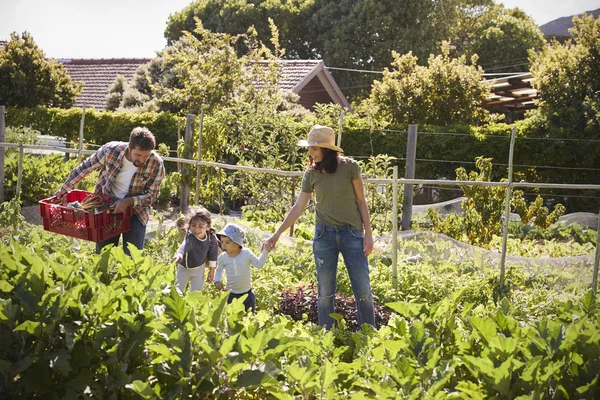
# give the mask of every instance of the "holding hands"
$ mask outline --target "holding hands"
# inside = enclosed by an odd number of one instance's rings
[[[270,237],[262,244],[261,251],[263,250],[267,250],[269,252],[273,250],[276,246],[276,244],[279,238],[279,235],[275,234]]]

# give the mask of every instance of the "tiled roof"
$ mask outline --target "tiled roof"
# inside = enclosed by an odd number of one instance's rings
[[[305,79],[319,67],[325,64],[320,60],[280,60],[282,67],[282,77],[279,83],[279,87],[283,90],[287,90],[292,91],[302,83],[303,83]],[[259,64],[266,66],[268,65],[268,61],[260,61]]]
[[[6,45],[9,42],[2,40],[0,40],[0,49],[3,49]]]
[[[84,83],[82,92],[75,102],[74,107],[92,107],[98,110],[104,110],[109,86],[113,83],[118,75],[123,75],[127,80],[131,80],[139,66],[148,63],[150,59],[65,59],[59,60],[67,69],[69,74],[74,81]],[[334,101],[349,108],[349,104],[326,69],[323,60],[280,60],[282,67],[282,77],[279,88],[297,93],[301,96],[301,103],[309,108],[314,100],[309,101],[306,105],[302,102],[303,90],[315,77],[320,76],[327,86],[320,91],[327,97],[318,99],[325,102]],[[266,67],[268,62],[258,62]],[[314,92],[308,95],[314,97]],[[255,85],[261,85],[258,81]],[[321,78],[316,80],[320,82]]]
[[[350,105],[326,67],[322,60],[278,60],[282,67],[282,75],[279,85],[280,89],[292,91],[300,96],[300,104],[309,109],[312,109],[315,103],[336,103],[350,109]],[[266,68],[269,63],[267,60],[257,62]],[[261,86],[262,82],[255,82],[255,86]]]
[[[123,75],[128,81],[134,76],[135,72],[139,66],[148,63],[151,59],[61,59],[59,60],[66,68],[73,81],[83,83],[83,87],[82,92],[76,100],[74,107],[79,107],[94,108],[98,110],[104,110],[109,86],[112,84],[118,75]]]

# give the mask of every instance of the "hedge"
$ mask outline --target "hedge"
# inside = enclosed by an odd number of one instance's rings
[[[534,118],[516,122],[518,138],[514,149],[515,180],[538,182],[597,184],[600,166],[600,132],[577,133],[565,128],[558,131],[549,131],[541,120]],[[416,178],[438,179],[443,178],[454,180],[456,168],[463,166],[469,171],[474,169],[474,159],[478,156],[492,157],[494,168],[493,180],[498,180],[507,176],[507,166],[512,125],[497,123],[482,127],[462,126],[439,127],[433,126],[422,126],[418,127]],[[84,135],[86,142],[102,144],[112,140],[128,140],[129,133],[136,126],[146,126],[156,135],[158,143],[165,143],[172,149],[177,148],[177,127],[179,121],[182,135],[185,127],[185,118],[165,112],[135,114],[86,110]],[[371,136],[369,130],[350,123],[344,130],[342,145],[347,155],[358,156],[368,156],[372,154],[387,154],[398,158],[397,164],[403,168],[406,154],[407,126],[392,126],[385,130],[374,131]],[[29,126],[45,134],[64,137],[73,142],[78,140],[82,109],[36,109],[7,109],[6,121],[8,126]],[[549,199],[550,203],[561,202],[572,212],[585,209],[589,211],[598,205],[593,194],[580,191],[548,190],[543,193],[559,195]],[[216,122],[213,116],[204,120],[206,129]],[[290,119],[289,124],[304,124]],[[573,141],[569,138],[583,138],[587,140]]]

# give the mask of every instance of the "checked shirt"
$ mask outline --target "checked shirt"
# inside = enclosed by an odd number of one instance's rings
[[[69,175],[59,192],[71,191],[78,183],[95,170],[100,170],[94,192],[114,197],[112,190],[112,184],[122,168],[123,160],[129,144],[125,142],[109,142],[101,147],[97,152],[86,159]],[[136,171],[132,178],[126,197],[133,197],[133,211],[144,225],[149,221],[149,209],[152,203],[157,199],[165,172],[163,160],[153,151],[145,164]]]

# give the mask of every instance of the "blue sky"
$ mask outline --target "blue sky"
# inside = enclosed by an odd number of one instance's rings
[[[48,57],[57,58],[151,58],[167,44],[163,34],[169,14],[182,10],[191,0],[104,0],[100,1],[80,0],[0,0],[0,40],[8,40],[11,32],[30,32],[36,42],[45,52]],[[600,0],[495,0],[510,8],[518,6],[531,16],[540,25],[562,16],[575,14],[600,8]]]

